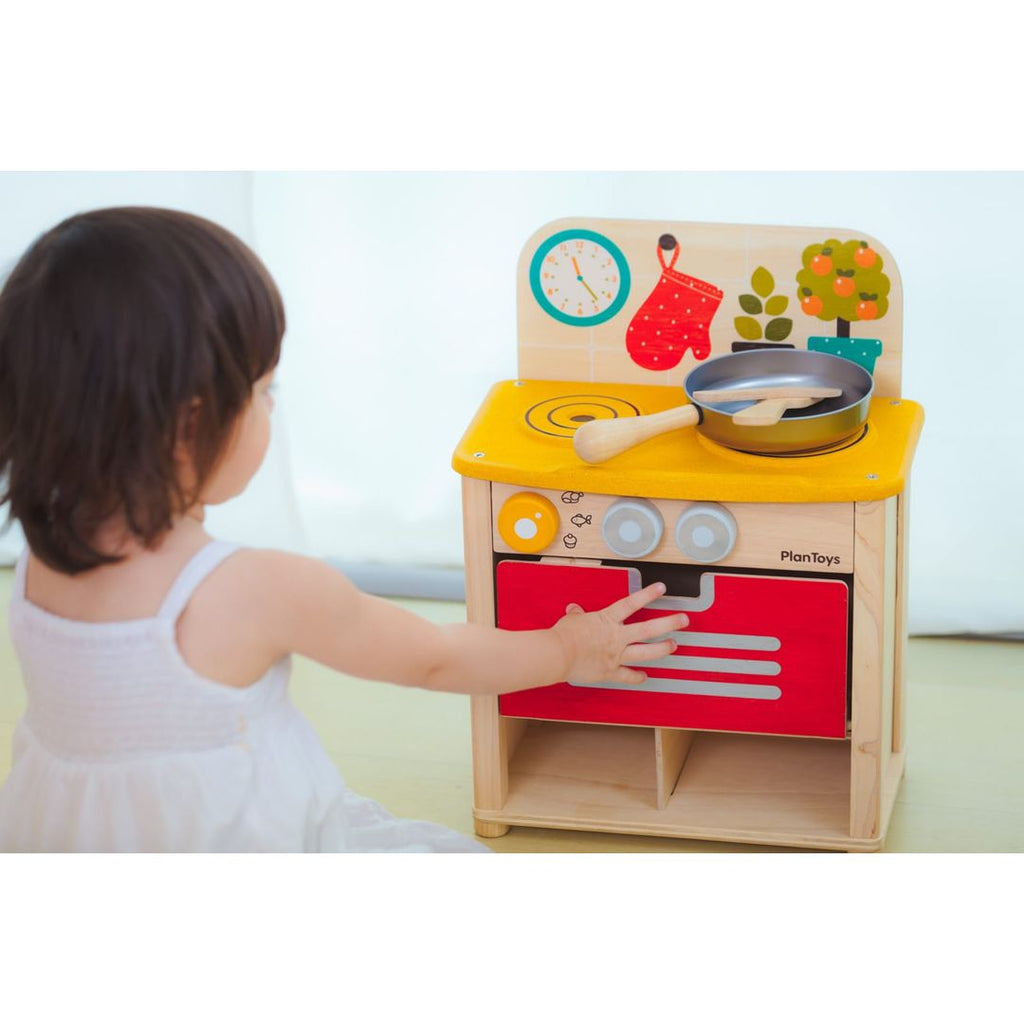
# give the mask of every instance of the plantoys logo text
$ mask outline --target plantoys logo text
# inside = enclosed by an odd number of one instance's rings
[[[823,554],[816,552],[805,553],[795,552],[791,550],[781,550],[780,555],[780,561],[785,562],[820,565],[829,568],[840,565],[840,556]]]

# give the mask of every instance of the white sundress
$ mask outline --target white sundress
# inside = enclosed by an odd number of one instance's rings
[[[183,569],[155,617],[130,621],[90,623],[58,617],[27,601],[25,594],[27,551],[18,562],[10,608],[10,633],[22,667],[28,707],[13,736],[13,770],[0,788],[0,851],[193,852],[488,852],[485,846],[455,831],[433,823],[396,818],[374,801],[350,792],[310,725],[288,698],[291,658],[281,660],[253,685],[238,689],[204,678],[186,665],[176,643],[175,624],[198,584],[238,546],[212,540]]]

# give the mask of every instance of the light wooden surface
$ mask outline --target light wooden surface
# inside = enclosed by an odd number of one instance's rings
[[[905,777],[896,799],[884,849],[888,852],[1024,852],[1024,750],[1020,742],[1020,724],[1024,719],[1024,643],[912,637],[907,646],[904,673],[909,743]],[[469,835],[473,835],[470,703],[467,697],[427,692],[349,678],[297,657],[291,689],[293,699],[312,724],[353,789],[379,800],[397,815],[438,821]],[[496,852],[564,854],[603,853],[798,853],[797,849],[654,836],[513,827],[505,836],[482,840]],[[9,770],[11,732],[25,705],[20,673],[7,632],[6,608],[13,572],[0,569],[0,782]],[[436,622],[464,621],[467,609],[460,602],[400,601],[401,605]]]
[[[897,513],[896,590],[896,601],[894,627],[895,639],[893,674],[893,725],[892,748],[895,752],[903,751],[905,746],[905,669],[908,639],[907,632],[907,609],[909,533],[910,526],[909,507],[909,480],[906,489],[897,497]]]
[[[732,552],[715,565],[755,568],[851,572],[854,552],[854,511],[852,503],[816,503],[784,504],[731,502],[723,503],[737,522],[737,540]],[[545,554],[562,557],[597,559],[612,557],[601,535],[601,519],[616,497],[596,493],[586,494],[571,505],[560,500],[561,492],[530,488],[531,492],[547,497],[559,513],[560,522],[555,541]],[[693,502],[658,499],[655,503],[664,521],[664,534],[658,546],[645,558],[650,561],[684,565],[691,562],[678,548],[674,535],[675,525],[680,515],[692,506]],[[492,532],[488,540],[497,552],[514,553],[502,538],[497,526],[497,515],[505,500],[525,489],[516,485],[493,484]],[[815,554],[835,560],[829,563],[793,561],[793,555],[811,556]],[[561,538],[570,531],[578,539],[571,551],[565,548]],[[590,516],[589,524],[578,526],[571,520],[577,515]],[[794,552],[793,537],[800,537],[799,551]]]
[[[868,839],[879,835],[885,826],[883,788],[887,781],[892,744],[892,715],[896,570],[896,497],[880,502],[856,503],[853,610],[854,622],[852,655],[851,764],[850,835],[859,839]]]
[[[879,845],[875,840],[852,841],[848,833],[849,753],[846,742],[695,732],[684,769],[664,806],[660,806],[655,767],[653,729],[532,721],[509,768],[509,795],[500,819],[513,824],[549,825],[562,828],[676,836],[768,845],[797,845],[805,848],[873,850]]]
[[[664,810],[671,798],[693,743],[696,734],[691,730],[663,728],[654,728],[657,795],[657,807]]]
[[[474,806],[487,811],[497,810],[504,805],[507,797],[507,768],[518,733],[510,732],[511,726],[499,717],[497,697],[478,696],[470,698],[473,750]],[[462,478],[464,539],[465,543],[467,621],[494,626],[494,591],[490,549],[491,502],[490,485],[484,481]],[[476,827],[477,834],[490,838],[504,834],[508,827],[499,823],[478,821]]]

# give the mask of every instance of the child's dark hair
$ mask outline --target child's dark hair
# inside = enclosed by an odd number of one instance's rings
[[[251,399],[253,383],[276,366],[286,322],[278,290],[259,258],[232,233],[198,216],[158,208],[111,208],[72,216],[38,238],[18,262],[0,293],[0,504],[10,501],[9,518],[19,520],[33,553],[53,569],[72,574],[121,559],[94,546],[98,526],[120,513],[129,532],[151,547],[194,500],[220,457],[239,413]],[[175,452],[185,426],[198,482],[191,493],[183,491]]]

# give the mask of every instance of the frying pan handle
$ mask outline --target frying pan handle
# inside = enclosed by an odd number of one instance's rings
[[[641,416],[593,420],[580,426],[575,433],[573,442],[576,453],[583,461],[594,464],[603,462],[649,439],[674,430],[698,425],[701,415],[696,405],[688,404],[660,412]]]

